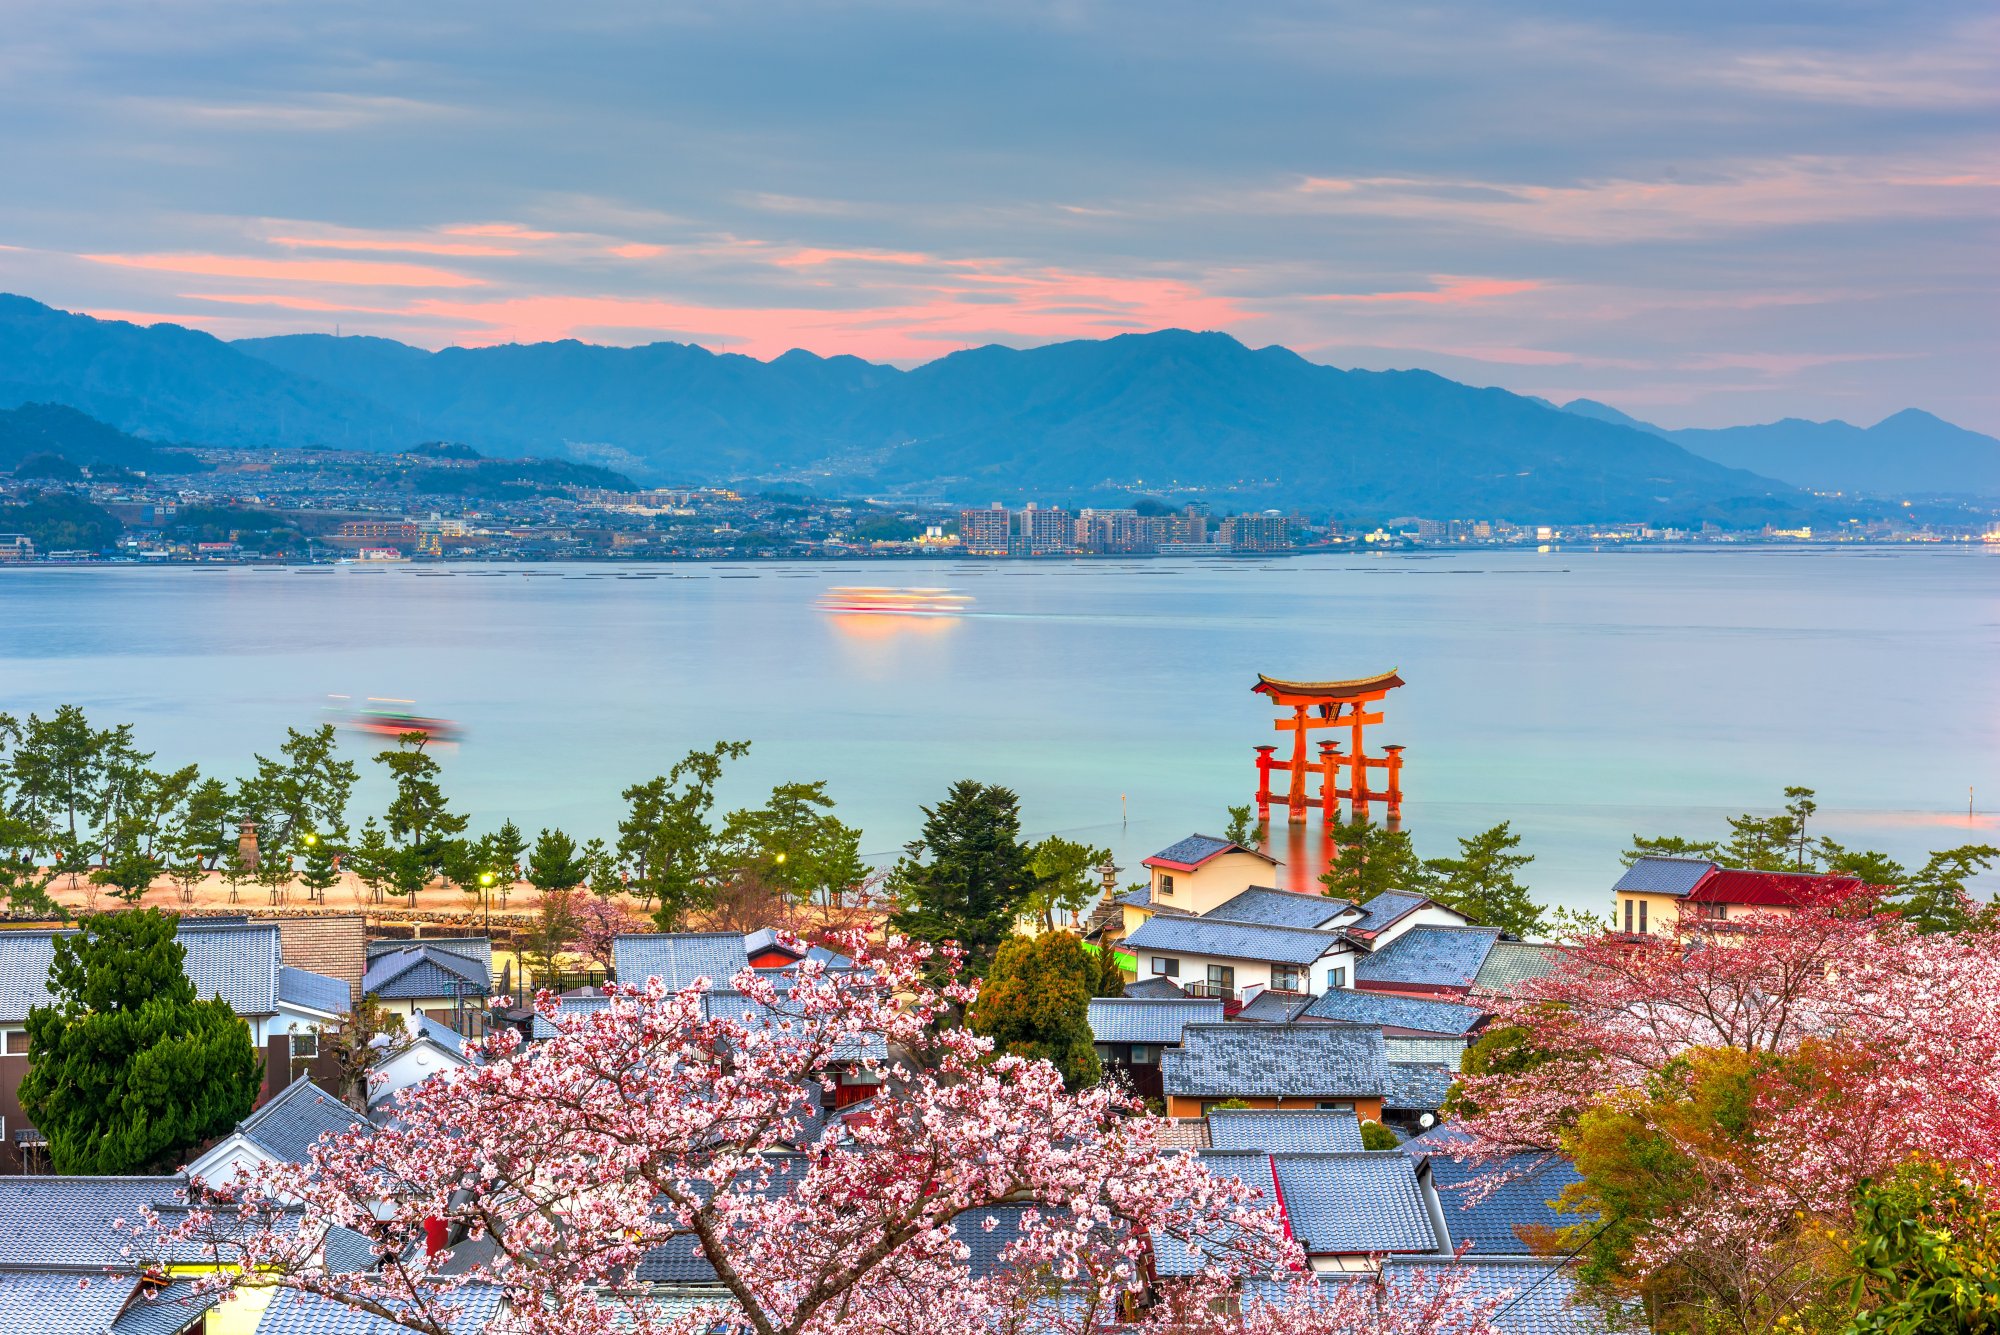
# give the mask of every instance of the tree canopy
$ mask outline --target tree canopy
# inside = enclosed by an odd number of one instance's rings
[[[993,1039],[999,1050],[1055,1064],[1070,1090],[1082,1089],[1096,1083],[1101,1073],[1088,1018],[1088,1006],[1099,970],[1076,936],[1066,931],[1049,931],[1035,937],[1013,936],[1001,943],[968,1019],[975,1031]]]
[[[959,942],[974,974],[982,974],[1003,940],[1010,936],[1015,917],[1037,884],[1029,849],[1021,843],[1018,798],[1010,789],[965,779],[954,783],[943,801],[926,809],[920,837],[911,843],[892,872],[888,883],[900,906],[890,919],[893,930],[928,943]]]
[[[30,1062],[19,1092],[23,1108],[48,1139],[53,1165],[58,1173],[109,1175],[165,1171],[175,1167],[186,1150],[230,1129],[251,1111],[263,1070],[245,1025],[222,999],[200,999],[183,969],[184,954],[173,917],[150,909],[87,916],[76,934],[57,936],[48,979],[54,1003],[29,1012]]]

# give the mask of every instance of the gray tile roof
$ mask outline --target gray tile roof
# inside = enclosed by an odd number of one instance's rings
[[[446,949],[430,941],[416,941],[371,956],[363,982],[364,993],[386,1000],[404,1000],[464,996],[468,998],[487,997],[492,989],[491,975],[468,953]]]
[[[620,936],[614,941],[614,971],[619,982],[634,986],[643,985],[650,977],[658,977],[668,988],[677,989],[690,985],[699,977],[706,977],[713,987],[727,987],[736,973],[749,966],[740,933],[649,933]]]
[[[1347,943],[1342,933],[1255,925],[1209,919],[1155,916],[1149,919],[1124,940],[1126,950],[1175,952],[1243,960],[1304,965]]]
[[[1346,989],[1333,989],[1313,1000],[1304,1013],[1307,1018],[1389,1027],[1437,1034],[1462,1035],[1469,1032],[1483,1018],[1484,1012],[1478,1008],[1419,998]],[[1392,951],[1397,942],[1386,949]]]
[[[1386,891],[1360,905],[1364,916],[1350,926],[1353,930],[1374,933],[1426,902],[1426,897],[1408,892]]]
[[[348,1274],[374,1269],[380,1260],[371,1241],[367,1236],[339,1225],[334,1225],[328,1228],[322,1244],[321,1258],[327,1270],[335,1274]]]
[[[768,1008],[741,993],[730,990],[710,990],[702,995],[703,1012],[710,1020],[727,1020],[749,1027],[783,1022],[787,1017],[782,1000],[774,1007]],[[880,1033],[846,1037],[833,1048],[832,1056],[845,1061],[886,1061],[889,1054],[886,1040]]]
[[[1396,1150],[1337,1154],[1277,1154],[1272,1158],[1293,1234],[1309,1254],[1334,1254],[1435,1252],[1440,1247],[1416,1175],[1416,1162]]]
[[[216,1293],[196,1293],[194,1280],[174,1280],[150,1295],[142,1293],[134,1296],[124,1312],[110,1327],[110,1335],[178,1335],[221,1299]]]
[[[274,1296],[255,1327],[255,1335],[402,1335],[408,1328],[325,1299],[281,1292]],[[459,1309],[460,1314],[449,1326],[454,1335],[475,1335],[486,1330],[500,1314],[502,1292],[489,1285],[469,1285],[439,1299]]]
[[[1155,999],[1184,997],[1185,993],[1173,980],[1162,975],[1139,978],[1124,985],[1123,997],[1135,999]]]
[[[1270,1157],[1263,1151],[1227,1151],[1204,1149],[1195,1152],[1210,1173],[1242,1183],[1256,1195],[1246,1204],[1251,1208],[1265,1208],[1273,1203],[1273,1180]],[[1182,1239],[1156,1231],[1152,1237],[1155,1273],[1168,1276],[1187,1276],[1195,1274],[1227,1248],[1228,1238]]]
[[[1088,1019],[1096,1043],[1178,1044],[1187,1023],[1220,1023],[1224,1018],[1224,1005],[1221,1001],[1180,998],[1136,998],[1128,996],[1118,998],[1094,998],[1089,1002]]]
[[[404,940],[384,940],[367,943],[367,955],[371,961],[378,955],[415,945],[422,945],[457,956],[476,965],[481,975],[492,976],[492,943],[489,937],[439,937],[425,936]]]
[[[1207,1122],[1210,1145],[1217,1150],[1251,1149],[1272,1152],[1357,1152],[1363,1149],[1358,1118],[1353,1112],[1329,1110],[1236,1110],[1218,1109],[1208,1114]]]
[[[1324,927],[1329,921],[1354,907],[1349,901],[1315,893],[1304,893],[1264,887],[1250,887],[1202,915],[1203,919],[1241,922],[1267,926],[1314,929]]]
[[[1474,979],[1475,988],[1494,993],[1511,994],[1523,983],[1554,971],[1561,957],[1561,948],[1552,945],[1522,942],[1496,941]]]
[[[336,1015],[346,1015],[352,1010],[351,986],[347,981],[289,966],[280,966],[279,995],[281,1001],[290,1006]]]
[[[1384,1110],[1435,1112],[1443,1104],[1456,1078],[1456,1068],[1433,1063],[1389,1062],[1388,1066],[1389,1088],[1384,1098]]]
[[[421,1036],[458,1055],[464,1056],[469,1040],[448,1025],[424,1015],[419,1014],[412,1037]]]
[[[1580,1178],[1571,1164],[1559,1156],[1527,1154],[1489,1163],[1455,1162],[1450,1154],[1467,1143],[1463,1135],[1448,1123],[1405,1142],[1400,1151],[1414,1158],[1428,1159],[1443,1218],[1454,1245],[1470,1240],[1473,1256],[1524,1255],[1532,1250],[1520,1232],[1560,1229],[1585,1221],[1589,1215],[1558,1213],[1550,1203]],[[1507,1174],[1509,1179],[1476,1203],[1470,1200],[1474,1185],[1495,1174]]]
[[[0,1329],[12,1335],[105,1335],[138,1285],[137,1277],[39,1271],[0,1272]]]
[[[1234,851],[1246,852],[1270,862],[1276,861],[1254,850],[1217,837],[1195,834],[1186,837],[1152,855],[1146,862],[1163,861],[1192,866],[1225,852]]]
[[[305,1163],[313,1146],[324,1136],[332,1136],[356,1126],[371,1126],[367,1119],[308,1080],[297,1080],[239,1124],[237,1131],[282,1162]]]
[[[1265,1023],[1282,1023],[1291,1021],[1306,1009],[1311,998],[1297,993],[1266,990],[1260,991],[1231,1018],[1242,1022]]]
[[[1187,1026],[1181,1047],[1162,1052],[1162,1086],[1168,1095],[1199,1098],[1268,1097],[1339,1099],[1377,1097],[1386,1092],[1388,1076],[1382,1035],[1379,1030],[1334,1024],[1226,1024]]]
[[[1615,1328],[1598,1309],[1578,1299],[1572,1272],[1563,1266],[1545,1259],[1479,1258],[1470,1254],[1454,1262],[1426,1261],[1415,1258],[1391,1258],[1384,1263],[1388,1276],[1403,1282],[1419,1272],[1443,1272],[1464,1276],[1459,1295],[1475,1304],[1495,1299],[1501,1300],[1492,1322],[1501,1335],[1606,1335]]]
[[[1706,859],[1648,856],[1637,859],[1613,886],[1614,892],[1646,893],[1685,896],[1710,872],[1716,869],[1717,864]]]
[[[1385,1036],[1386,1057],[1391,1062],[1412,1062],[1445,1066],[1457,1072],[1468,1040],[1461,1037],[1442,1038]]]
[[[208,924],[184,920],[176,933],[185,953],[183,969],[203,999],[219,995],[239,1014],[246,1017],[268,1016],[276,1012],[282,963],[278,926],[274,923]],[[53,936],[72,934],[43,931],[0,931],[0,1023],[22,1023],[31,1007],[48,1004],[47,975],[53,956]]]
[[[103,1267],[130,1263],[122,1250],[133,1243],[132,1235],[112,1227],[115,1221],[137,1222],[142,1207],[174,1208],[184,1183],[174,1177],[88,1177],[0,1176],[0,1266],[25,1268],[70,1266]]]
[[[1377,982],[1445,988],[1469,988],[1501,932],[1496,928],[1420,925],[1411,928],[1369,956],[1358,960],[1354,969],[1357,983]]]

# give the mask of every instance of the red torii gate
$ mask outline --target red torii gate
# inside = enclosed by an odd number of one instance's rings
[[[1338,820],[1341,796],[1348,798],[1351,819],[1367,820],[1371,801],[1385,801],[1390,827],[1400,824],[1402,745],[1384,745],[1382,757],[1370,757],[1365,754],[1364,729],[1385,719],[1382,713],[1367,710],[1404,682],[1394,669],[1376,676],[1345,681],[1297,682],[1277,680],[1261,674],[1253,689],[1290,713],[1273,721],[1275,729],[1292,734],[1292,755],[1282,760],[1274,759],[1275,746],[1257,746],[1257,808],[1260,822],[1268,823],[1272,798],[1271,775],[1279,767],[1289,772],[1287,799],[1289,824],[1305,823],[1309,807],[1320,807],[1326,820]],[[1311,730],[1343,727],[1350,730],[1350,750],[1344,755],[1335,740],[1320,741],[1316,758],[1311,752]],[[1369,788],[1370,769],[1384,770],[1387,784],[1381,792]],[[1308,793],[1308,773],[1317,769],[1320,779],[1318,796]]]

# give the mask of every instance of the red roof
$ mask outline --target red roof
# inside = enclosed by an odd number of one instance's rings
[[[1746,905],[1758,907],[1796,908],[1839,901],[1851,897],[1865,888],[1865,883],[1857,877],[1806,873],[1769,872],[1716,868],[1703,877],[1686,896],[1687,901]]]

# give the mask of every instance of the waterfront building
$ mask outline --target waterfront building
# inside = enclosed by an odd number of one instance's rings
[[[1292,546],[1289,522],[1285,516],[1277,512],[1267,512],[1262,514],[1234,516],[1223,521],[1220,532],[1221,540],[1229,545],[1233,552],[1244,553],[1274,552],[1290,550]]]
[[[1008,554],[1012,530],[1012,516],[1001,503],[996,502],[986,509],[966,510],[960,512],[960,540],[962,548],[968,555],[997,556]]]

